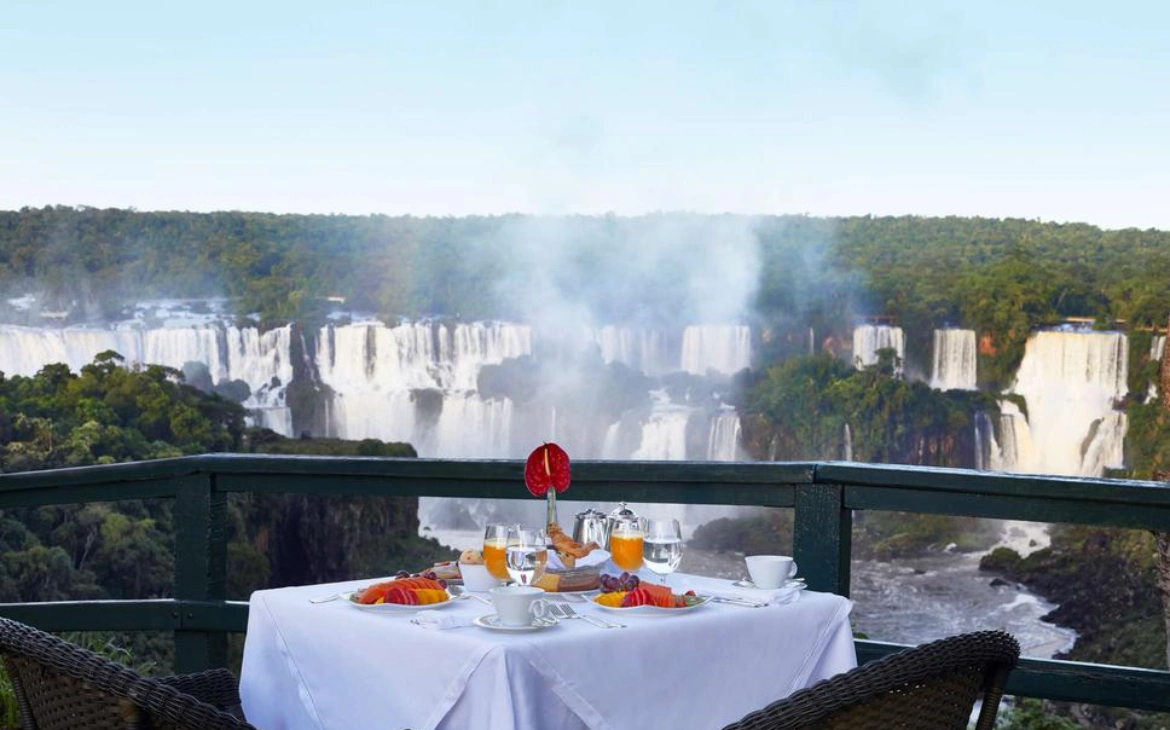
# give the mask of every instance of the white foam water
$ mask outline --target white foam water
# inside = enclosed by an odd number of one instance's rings
[[[889,349],[894,350],[899,362],[896,372],[901,373],[905,355],[904,334],[902,328],[884,325],[862,325],[855,328],[853,332],[853,363],[858,370],[878,364],[878,350]]]
[[[931,378],[931,387],[942,390],[975,390],[977,386],[977,369],[976,332],[968,329],[936,329],[933,336],[933,364]]]
[[[1126,418],[1116,407],[1127,392],[1127,338],[1123,333],[1059,330],[1035,332],[1027,341],[1024,356],[1012,392],[1024,396],[1028,410],[1026,423],[1013,412],[1014,453],[1010,453],[1007,433],[1002,431],[1003,468],[1009,471],[1068,475],[1099,476],[1106,467],[1123,467]]]

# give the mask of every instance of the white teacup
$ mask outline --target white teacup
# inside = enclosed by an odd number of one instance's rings
[[[505,626],[519,627],[533,625],[534,621],[547,615],[547,602],[541,598],[545,593],[542,589],[529,586],[501,586],[491,589],[489,592],[501,624]]]
[[[459,568],[464,586],[467,590],[477,592],[486,592],[500,585],[501,581],[492,576],[485,565],[467,564],[460,563]]]
[[[773,589],[778,588],[787,580],[795,576],[798,568],[792,557],[775,555],[746,556],[745,560],[753,583],[758,587],[764,589]]]

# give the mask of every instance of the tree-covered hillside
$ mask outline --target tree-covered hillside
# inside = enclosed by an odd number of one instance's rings
[[[774,330],[773,349],[806,344],[808,325],[822,336],[845,333],[859,312],[895,315],[908,333],[911,357],[926,350],[931,327],[949,324],[973,328],[986,335],[991,377],[1008,372],[1021,357],[1023,338],[1035,325],[1070,315],[1127,320],[1131,326],[1163,323],[1170,309],[1170,233],[1152,230],[1105,231],[1089,225],[975,218],[844,218],[705,216],[665,214],[636,217],[534,217],[518,216],[439,218],[160,212],[57,207],[0,212],[0,291],[10,296],[39,291],[46,309],[78,303],[75,316],[108,314],[127,298],[230,296],[240,314],[259,313],[266,322],[308,321],[324,307],[326,296],[346,297],[346,307],[393,316],[458,315],[466,318],[511,316],[515,290],[491,285],[543,250],[559,268],[549,284],[604,317],[619,318],[659,300],[666,311],[684,305],[670,294],[679,283],[678,262],[664,258],[642,268],[627,265],[646,240],[676,252],[679,261],[742,230],[758,239],[759,284],[753,304],[761,326]],[[589,282],[604,275],[611,285],[599,290]],[[796,328],[803,337],[786,338]]]
[[[414,457],[413,447],[376,441],[348,442],[331,439],[286,439],[266,430],[245,428],[242,407],[184,384],[179,372],[164,367],[125,368],[113,353],[103,353],[77,374],[60,365],[49,365],[33,377],[0,378],[0,466],[8,472],[145,460],[209,452],[223,452]],[[170,500],[125,500],[117,502],[0,510],[0,601],[47,601],[74,598],[146,598],[171,596],[173,585],[173,515]],[[229,503],[229,591],[234,598],[245,598],[255,588],[385,574],[405,565],[425,565],[445,552],[434,541],[417,538],[417,499],[401,498],[344,500],[301,496],[259,495],[235,497]]]

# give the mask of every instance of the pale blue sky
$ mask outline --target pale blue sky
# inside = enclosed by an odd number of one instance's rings
[[[328,3],[217,1],[192,3],[5,0],[0,19],[0,208],[60,204],[194,210],[239,209],[299,212],[450,214],[520,212],[638,213],[657,210],[754,213],[984,215],[1086,221],[1110,227],[1170,227],[1170,2],[774,0],[770,2],[494,1]]]

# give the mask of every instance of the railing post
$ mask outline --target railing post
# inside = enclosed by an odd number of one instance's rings
[[[174,513],[175,529],[175,597],[179,600],[224,600],[226,593],[226,546],[225,523],[226,495],[216,489],[215,476],[211,474],[199,474],[181,480],[177,493]],[[179,620],[180,629],[175,632],[175,649],[174,668],[176,673],[188,673],[227,665],[227,637],[225,632],[190,631],[180,628],[192,615],[180,615]]]
[[[844,487],[839,484],[814,483],[797,485],[795,490],[794,553],[801,574],[805,576],[810,589],[835,593],[844,596],[849,596],[852,514],[844,505]]]

